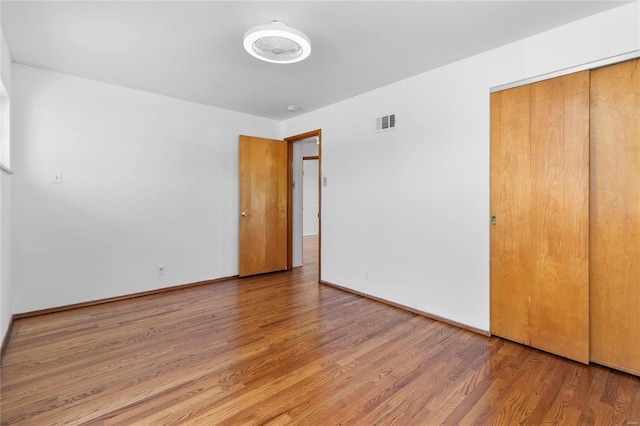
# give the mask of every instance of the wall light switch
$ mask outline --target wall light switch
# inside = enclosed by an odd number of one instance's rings
[[[60,172],[55,172],[53,178],[52,182],[55,183],[62,183],[62,173]]]
[[[322,179],[323,187],[326,187],[327,185],[327,177],[323,177]]]

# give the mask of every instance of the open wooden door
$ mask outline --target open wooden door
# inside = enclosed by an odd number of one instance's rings
[[[241,135],[239,139],[240,224],[239,231],[239,276],[246,276],[283,270],[287,270],[287,219],[288,197],[288,144],[284,141],[245,136]]]

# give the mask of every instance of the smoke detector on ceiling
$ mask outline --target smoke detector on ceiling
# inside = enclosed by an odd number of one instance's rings
[[[255,27],[247,31],[244,36],[244,48],[248,53],[257,58],[267,62],[285,64],[299,62],[307,58],[311,51],[311,47],[309,39],[305,34],[298,30],[289,26],[282,22],[274,20],[268,24]]]

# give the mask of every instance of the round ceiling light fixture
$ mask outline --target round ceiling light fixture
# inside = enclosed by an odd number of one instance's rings
[[[287,64],[292,63],[299,62],[307,58],[311,52],[311,45],[309,39],[305,34],[298,30],[288,26],[282,22],[274,20],[268,24],[255,27],[247,31],[244,36],[244,47],[247,52],[253,56],[261,60],[273,63]]]

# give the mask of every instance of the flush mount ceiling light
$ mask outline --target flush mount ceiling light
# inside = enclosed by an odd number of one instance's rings
[[[308,57],[311,51],[311,46],[308,37],[300,31],[294,28],[288,26],[282,22],[274,20],[268,24],[255,27],[247,31],[244,36],[244,47],[247,52],[253,56],[264,61],[275,63],[288,64],[302,61]]]

